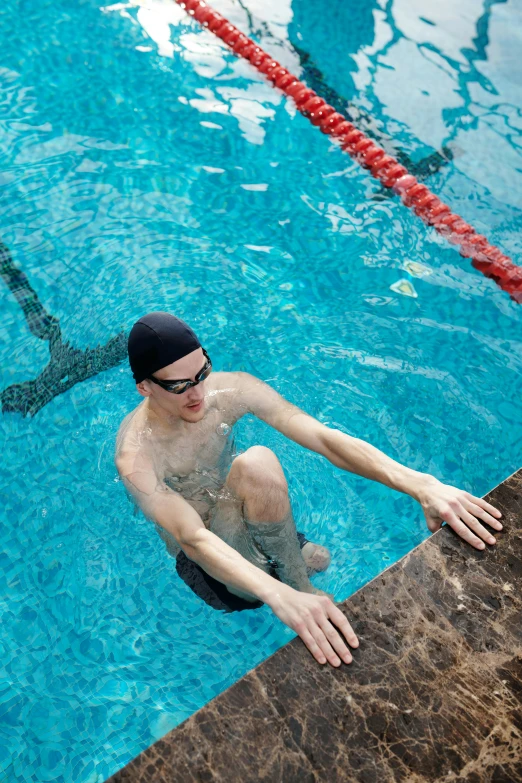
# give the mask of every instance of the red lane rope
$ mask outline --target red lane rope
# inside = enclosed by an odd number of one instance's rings
[[[294,101],[298,110],[323,132],[337,140],[343,150],[347,152],[387,188],[391,188],[413,212],[451,243],[458,246],[461,255],[470,258],[474,267],[488,277],[492,279],[518,303],[522,304],[522,268],[516,265],[498,248],[492,245],[460,216],[455,213],[423,184],[419,183],[398,161],[337,112],[318,95],[283,67],[267,53],[203,0],[174,0],[203,26],[211,31],[228,45],[235,54],[249,61],[256,69]]]

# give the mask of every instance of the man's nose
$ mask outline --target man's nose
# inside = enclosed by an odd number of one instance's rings
[[[204,390],[202,386],[198,384],[198,386],[193,387],[188,391],[189,399],[193,402],[198,401],[204,399]]]

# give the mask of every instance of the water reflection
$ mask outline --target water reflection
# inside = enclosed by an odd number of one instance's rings
[[[415,160],[432,149],[449,151],[445,157],[456,157],[456,169],[488,187],[498,200],[522,209],[519,136],[522,125],[522,66],[513,53],[517,50],[516,29],[522,22],[522,10],[506,0],[467,0],[456,8],[448,0],[428,7],[420,2],[393,0],[360,4],[339,2],[327,7],[307,0],[249,1],[215,0],[214,6],[242,30],[253,36],[286,67],[318,89],[306,60],[311,58],[326,82],[321,94],[335,105],[335,96],[328,95],[327,84],[349,100],[352,117],[367,127],[372,116],[374,136],[380,131],[393,137],[400,134],[401,150]],[[202,95],[188,99],[193,107],[204,114],[229,113],[238,120],[240,130],[251,143],[263,144],[267,123],[272,117],[282,97],[245,63],[227,54],[227,46],[188,18],[183,10],[168,0],[133,0],[103,7],[105,13],[118,12],[142,27],[145,35],[154,41],[161,56],[173,57],[177,51],[190,61],[198,74],[210,80]],[[172,34],[172,27],[182,26],[183,32]],[[446,161],[435,160],[434,171]]]

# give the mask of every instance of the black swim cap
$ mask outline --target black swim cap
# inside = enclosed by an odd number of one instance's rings
[[[152,312],[139,319],[132,328],[128,340],[129,362],[136,384],[149,377],[158,370],[174,362],[201,347],[199,340],[191,328],[183,321],[165,312]]]

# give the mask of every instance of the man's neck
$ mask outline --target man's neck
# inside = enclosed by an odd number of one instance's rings
[[[186,422],[179,416],[174,415],[160,405],[153,399],[149,397],[145,401],[144,406],[147,419],[152,423],[162,429],[172,432],[180,432],[184,430]]]

